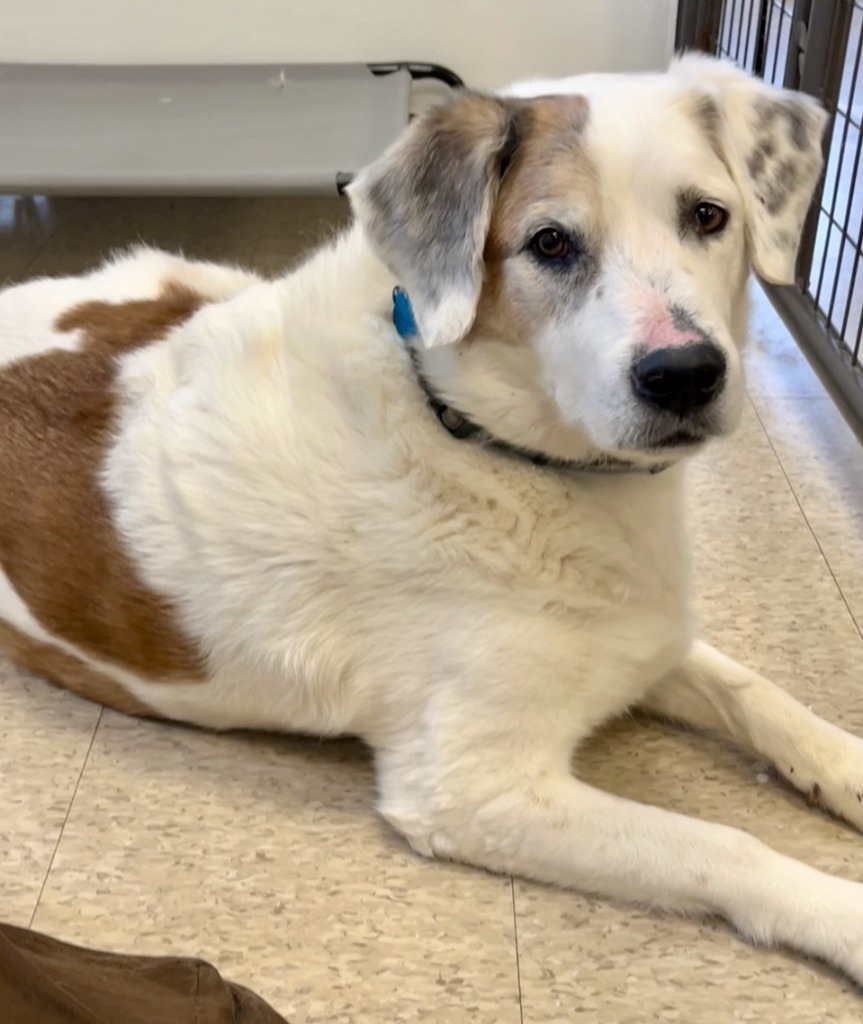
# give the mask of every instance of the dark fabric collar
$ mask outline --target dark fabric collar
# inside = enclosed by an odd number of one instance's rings
[[[429,405],[439,421],[452,437],[461,440],[469,440],[525,460],[538,467],[549,467],[571,471],[587,471],[612,473],[631,472],[641,472],[654,475],[669,467],[672,463],[663,463],[647,468],[642,468],[626,460],[603,456],[582,460],[568,460],[558,459],[530,449],[517,446],[496,437],[457,410],[443,402],[432,388],[423,372],[415,343],[419,335],[408,297],[401,288],[396,287],[393,292],[393,322],[399,335],[406,343],[418,382],[425,394]]]

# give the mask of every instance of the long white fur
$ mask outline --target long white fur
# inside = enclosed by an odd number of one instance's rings
[[[393,275],[376,259],[359,225],[274,284],[240,272],[140,249],[85,277],[25,284],[0,295],[0,356],[4,362],[70,342],[50,327],[60,312],[82,299],[152,298],[166,279],[189,284],[215,300],[166,340],[121,359],[122,424],[103,474],[117,523],[147,582],[178,604],[186,629],[206,647],[212,674],[206,683],[149,683],[113,666],[97,665],[163,715],[215,728],[256,727],[362,736],[375,749],[381,813],[419,852],[678,911],[719,913],[757,942],[778,943],[823,958],[863,984],[863,887],[783,857],[745,833],[601,793],[572,776],[572,751],[598,724],[638,703],[685,722],[720,731],[761,753],[803,791],[818,783],[824,805],[863,829],[863,742],[818,719],[770,683],[694,639],[690,605],[689,552],[682,512],[683,467],[657,474],[565,475],[479,449],[446,436],[430,413],[389,317]],[[558,419],[544,389],[556,339],[539,340],[528,372],[491,344],[473,346],[465,370],[455,348],[435,349],[432,372],[454,393],[479,402],[489,379],[507,393],[508,374],[536,375],[531,416],[492,395],[482,408],[505,436],[529,419],[533,445],[572,454],[590,444],[570,424],[610,415],[582,404],[567,425]],[[746,270],[740,238],[711,265],[687,271],[685,286],[721,329],[731,365],[729,421],[736,418],[742,386],[737,352],[744,335]],[[619,79],[584,82],[594,105],[593,147],[621,146],[621,119],[605,124],[601,96],[639,108],[626,131],[645,135],[666,125],[675,81]],[[559,361],[554,372],[574,394],[579,373],[598,380],[619,351],[577,354],[570,379]],[[41,640],[44,634],[5,578],[0,579],[0,613]],[[605,285],[617,305],[588,315],[614,322],[640,252],[636,245],[626,271],[612,267]],[[669,241],[659,260],[672,279],[680,261]]]

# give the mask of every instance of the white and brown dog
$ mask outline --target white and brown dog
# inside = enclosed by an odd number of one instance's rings
[[[718,913],[756,942],[779,943],[822,958],[863,983],[863,887],[792,861],[741,832],[601,793],[572,776],[572,752],[599,724],[633,706],[729,735],[772,761],[782,776],[858,827],[863,826],[863,742],[814,716],[775,686],[694,638],[682,500],[684,457],[737,425],[743,394],[741,360],[750,262],[769,281],[790,281],[803,219],[820,171],[824,113],[808,98],[774,90],[713,59],[688,56],[657,76],[595,76],[518,87],[505,96],[463,95],[422,117],[350,188],[356,223],[345,235],[277,282],[143,249],[83,277],[27,282],[0,295],[0,633],[18,663],[111,707],[222,729],[247,727],[362,736],[375,751],[382,814],[420,852],[681,912]],[[393,286],[410,297],[417,334],[406,344],[393,322]]]

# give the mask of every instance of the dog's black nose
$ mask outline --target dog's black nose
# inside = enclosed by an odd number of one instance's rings
[[[707,342],[698,342],[655,350],[641,358],[633,367],[631,377],[633,391],[640,398],[661,409],[670,411],[682,416],[690,411],[704,406],[718,396],[724,384],[726,364],[724,355],[715,345]]]

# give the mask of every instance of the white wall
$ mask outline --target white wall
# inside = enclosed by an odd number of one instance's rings
[[[677,0],[0,0],[0,62],[248,62],[379,61],[413,59],[447,64],[475,88],[495,88],[529,75],[556,76],[584,71],[660,69],[671,55]]]

